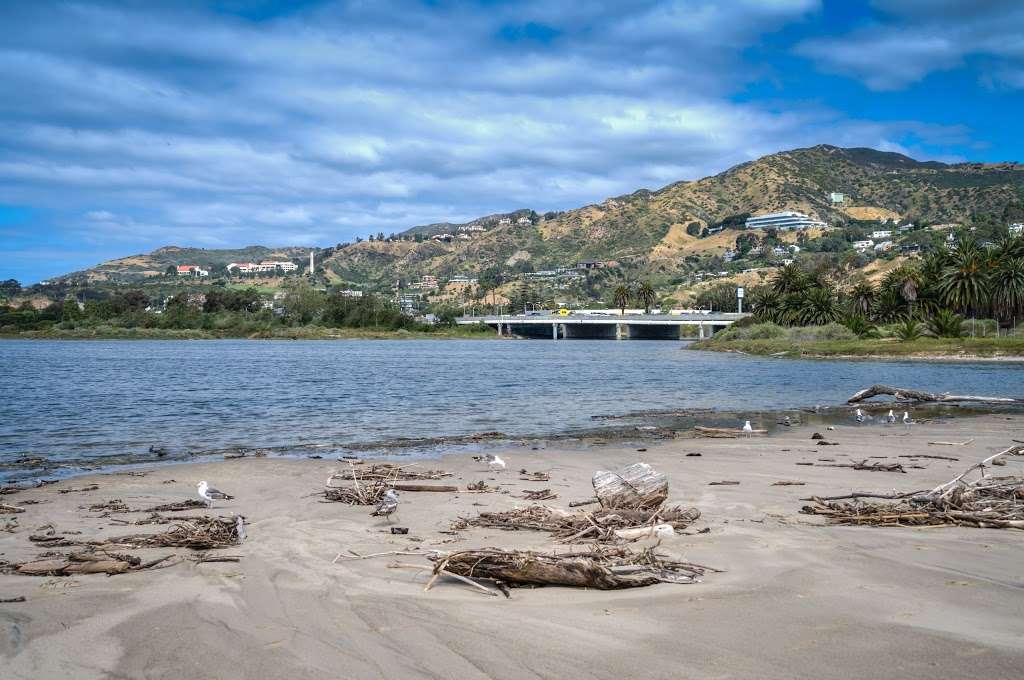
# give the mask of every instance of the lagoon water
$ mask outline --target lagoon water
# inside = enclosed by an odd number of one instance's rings
[[[100,341],[78,342],[4,340],[0,342],[0,481],[43,475],[52,476],[86,469],[154,459],[150,446],[167,448],[170,460],[221,447],[299,447],[311,444],[349,445],[407,438],[453,436],[496,430],[514,436],[541,436],[596,426],[591,416],[692,408],[751,410],[839,404],[860,387],[879,382],[936,390],[1017,395],[1024,393],[1024,366],[1017,364],[781,360],[683,350],[679,342],[414,340],[282,341]]]

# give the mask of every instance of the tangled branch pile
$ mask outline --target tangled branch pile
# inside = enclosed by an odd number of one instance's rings
[[[400,466],[392,463],[382,463],[373,465],[366,469],[357,469],[354,465],[344,471],[332,474],[330,479],[338,479],[350,481],[373,481],[377,480],[392,481],[437,480],[452,476],[452,473],[441,470],[423,470],[415,469],[415,465]]]
[[[129,535],[109,539],[103,544],[128,548],[179,547],[201,550],[219,549],[240,544],[245,537],[245,525],[244,518],[238,516],[233,518],[217,517],[197,517],[176,523],[174,527],[162,533]]]
[[[546,506],[533,505],[506,511],[480,513],[474,518],[461,518],[452,524],[452,530],[460,530],[470,527],[481,527],[508,530],[532,530],[547,531],[564,543],[583,542],[615,542],[622,538],[617,532],[669,524],[674,529],[683,529],[698,519],[701,513],[695,508],[670,507],[662,506],[651,509],[602,509],[592,512],[569,512]]]
[[[830,501],[814,498],[814,504],[802,507],[802,513],[825,516],[830,523],[849,525],[906,526],[958,525],[982,528],[1007,528],[1024,529],[1024,477],[1014,476],[991,477],[985,474],[986,467],[1004,456],[1024,454],[1024,447],[1009,448],[969,468],[956,478],[928,492],[913,495],[886,503],[864,501],[859,498],[846,502]],[[977,470],[981,475],[973,481],[966,481],[968,475]]]
[[[713,569],[656,554],[651,548],[638,553],[623,548],[599,547],[583,552],[553,554],[528,551],[510,551],[492,548],[435,554],[429,557],[434,563],[434,574],[449,573],[466,578],[487,579],[510,585],[556,585],[605,589],[617,589],[652,585],[658,583],[672,583],[685,584],[698,582],[698,577]]]
[[[326,486],[324,496],[327,501],[346,503],[350,505],[377,505],[382,499],[390,486],[387,480],[377,480],[367,483],[355,482],[352,486],[340,487]]]

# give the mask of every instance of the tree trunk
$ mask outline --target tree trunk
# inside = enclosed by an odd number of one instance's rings
[[[947,393],[930,393],[912,389],[878,384],[859,391],[849,398],[847,403],[851,404],[858,403],[876,396],[883,395],[892,396],[898,400],[904,400],[926,402],[964,402],[1005,403],[1009,404],[1024,403],[1024,399],[1020,398],[967,395],[955,395]]]
[[[658,507],[668,497],[668,481],[665,475],[654,470],[646,463],[635,463],[624,468],[617,473],[608,471],[597,471],[593,476],[592,482],[596,495],[603,508],[618,508],[637,509]]]
[[[659,578],[649,573],[629,574],[617,574],[590,558],[506,553],[499,551],[492,553],[485,551],[468,551],[464,553],[455,553],[441,562],[446,570],[459,575],[472,578],[492,579],[511,584],[530,585],[555,585],[596,588],[604,590],[653,585],[660,582]]]

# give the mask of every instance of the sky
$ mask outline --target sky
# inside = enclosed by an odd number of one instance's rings
[[[223,248],[254,244],[322,246],[433,222],[457,222],[524,207],[542,211],[573,208],[636,190],[707,176],[768,153],[822,143],[871,147],[947,162],[1024,160],[1024,3],[1019,0],[703,0],[565,1],[322,0],[98,1],[0,0],[0,277],[29,283],[165,245]]]

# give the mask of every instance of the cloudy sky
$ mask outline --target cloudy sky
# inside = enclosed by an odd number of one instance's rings
[[[1019,0],[693,0],[458,2],[439,0],[134,2],[13,0],[0,2],[0,274],[27,283],[165,244],[228,248],[250,244],[326,245],[373,233],[527,207],[540,211],[574,207],[640,188],[697,178],[776,150],[821,143],[868,146],[942,160],[1024,160],[1024,3]]]

